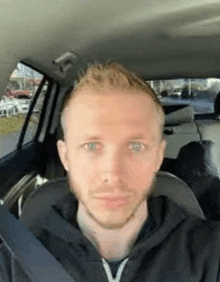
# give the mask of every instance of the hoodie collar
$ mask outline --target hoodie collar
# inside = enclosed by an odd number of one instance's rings
[[[77,201],[73,194],[70,192],[62,197],[56,204],[51,207],[50,211],[45,218],[42,219],[41,222],[42,227],[54,235],[69,243],[74,242],[78,243],[84,238],[80,230],[76,221],[76,216],[78,205]]]
[[[148,201],[149,218],[152,217],[153,227],[150,233],[144,232],[147,226],[147,220],[141,230],[134,246],[130,253],[129,257],[135,258],[135,257],[139,256],[141,252],[145,252],[158,244],[168,236],[176,226],[185,220],[190,216],[183,208],[179,207],[176,203],[169,199],[165,196],[159,196],[155,197],[151,197]]]
[[[186,219],[189,215],[187,212],[165,196],[151,197],[148,201],[149,216],[141,229],[129,256],[134,256],[144,250],[149,249],[161,242],[178,224]],[[56,236],[69,243],[84,244],[88,245],[88,240],[85,238],[80,230],[76,220],[76,216],[78,207],[78,202],[72,193],[70,191],[52,207],[49,214],[43,219],[41,221],[42,226],[51,233]],[[90,244],[94,250],[93,244]]]

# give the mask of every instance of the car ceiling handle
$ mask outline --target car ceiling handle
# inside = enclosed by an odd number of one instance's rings
[[[0,236],[6,246],[19,262],[25,272],[33,282],[76,282],[67,272],[63,267],[51,254],[43,245],[41,242],[36,239],[32,233],[25,228],[23,224],[16,219],[8,210],[6,206],[0,204]]]

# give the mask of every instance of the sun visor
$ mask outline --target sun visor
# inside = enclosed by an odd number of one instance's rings
[[[189,123],[193,122],[194,118],[194,111],[193,106],[189,105],[166,105],[164,106],[165,116],[165,125],[175,125],[185,123]]]

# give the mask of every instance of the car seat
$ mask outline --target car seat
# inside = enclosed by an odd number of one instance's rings
[[[30,228],[39,226],[39,221],[44,215],[48,213],[52,205],[56,203],[60,198],[69,192],[68,184],[65,177],[60,179],[49,181],[45,183],[35,191],[33,192],[25,203],[21,214],[20,221],[24,223],[26,227]],[[161,171],[157,174],[155,188],[153,195],[155,196],[164,195],[170,198],[180,206],[186,210],[191,214],[200,218],[205,219],[203,212],[198,203],[195,196],[189,187],[181,180],[175,176],[167,172],[161,172]]]
[[[216,166],[218,171],[218,177],[220,177],[220,91],[215,98],[214,107],[214,115],[215,119],[213,119],[213,115],[207,115],[205,118],[205,115],[202,119],[198,119],[195,121],[197,126],[199,135],[201,140],[210,140],[214,142],[215,152],[214,159],[212,160],[216,162]],[[193,140],[190,141],[199,141],[195,139]]]
[[[213,160],[215,154],[215,147],[213,141],[208,141],[191,142],[181,148],[176,161],[173,168],[172,172],[180,178],[186,183],[187,183],[194,193],[200,205],[203,210],[206,217],[211,220],[220,220],[220,181],[216,164]]]
[[[200,137],[196,123],[194,121],[194,109],[192,105],[183,104],[183,105],[164,105],[165,117],[164,136],[167,142],[167,145],[165,151],[165,158],[176,159],[179,151],[181,147],[192,141],[199,141]]]

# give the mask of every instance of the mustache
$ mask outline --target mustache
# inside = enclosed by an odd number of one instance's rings
[[[107,194],[116,192],[120,192],[120,194],[127,194],[125,195],[133,193],[133,190],[131,190],[126,186],[123,184],[121,185],[117,185],[113,186],[111,185],[107,185],[101,186],[92,191],[90,191],[90,195],[93,196],[97,194]]]

